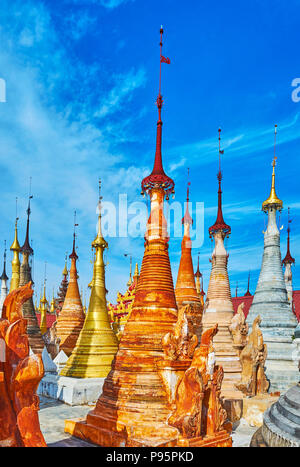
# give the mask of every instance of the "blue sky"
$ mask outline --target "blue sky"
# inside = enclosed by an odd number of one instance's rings
[[[208,284],[212,246],[208,236],[208,228],[216,218],[218,151],[218,127],[222,128],[224,155],[222,160],[224,217],[233,230],[228,242],[230,282],[234,294],[237,280],[240,294],[246,291],[248,271],[252,270],[251,291],[255,289],[262,258],[265,215],[261,211],[261,203],[269,196],[273,150],[273,124],[278,123],[277,152],[277,192],[285,207],[281,217],[282,231],[282,251],[285,255],[287,206],[292,207],[292,253],[296,260],[294,271],[294,287],[300,288],[300,270],[297,265],[300,255],[299,212],[300,207],[298,172],[299,166],[300,104],[292,101],[292,79],[300,77],[299,38],[299,1],[236,1],[118,0],[18,0],[10,1],[2,0],[0,6],[0,77],[6,81],[6,103],[0,103],[0,151],[1,213],[0,238],[12,244],[15,213],[15,198],[18,197],[19,233],[20,243],[24,240],[29,177],[32,176],[32,210],[30,235],[34,250],[34,279],[38,295],[43,281],[46,260],[48,295],[59,286],[66,251],[71,252],[73,227],[73,210],[77,209],[78,233],[78,266],[80,287],[86,288],[92,277],[91,244],[95,234],[98,176],[102,178],[104,200],[115,203],[120,193],[127,193],[129,202],[140,201],[140,180],[151,171],[153,162],[157,113],[154,103],[158,92],[159,26],[164,25],[164,54],[171,58],[171,65],[164,65],[162,91],[165,103],[163,110],[163,155],[165,170],[175,181],[176,201],[184,201],[187,166],[191,171],[191,200],[205,203],[204,227],[205,237],[200,259],[206,289]],[[125,291],[129,265],[123,254],[129,252],[140,265],[143,254],[143,238],[107,238],[109,245],[106,281],[110,300],[114,301],[118,290]],[[180,239],[170,239],[170,255],[175,283],[180,257]],[[193,250],[195,267],[199,247]]]

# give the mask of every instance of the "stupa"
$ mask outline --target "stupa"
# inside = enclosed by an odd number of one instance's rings
[[[56,323],[56,332],[57,336],[60,340],[59,349],[64,351],[68,357],[70,356],[75,346],[81,330],[83,326],[85,318],[81,301],[77,279],[78,277],[76,263],[78,257],[75,250],[75,240],[76,236],[75,229],[77,225],[75,220],[74,224],[73,245],[73,250],[69,257],[71,261],[70,275],[68,287],[62,309],[59,314]]]
[[[41,316],[40,325],[41,334],[44,335],[47,331],[47,314],[48,302],[46,298],[46,278],[44,282],[43,292],[43,296],[41,297],[40,304],[40,312]]]
[[[8,277],[6,273],[6,240],[5,242],[4,251],[3,270],[1,277],[0,275],[1,285],[0,304],[0,316],[1,318],[3,304],[8,292],[7,282],[9,278]]]
[[[44,347],[44,343],[36,315],[32,297],[30,297],[23,305],[22,309],[23,315],[27,320],[27,333],[30,347],[34,353],[42,353]],[[27,213],[27,222],[25,242],[24,243],[20,250],[23,257],[21,266],[20,271],[20,277],[19,286],[21,287],[27,284],[32,281],[31,270],[31,266],[29,262],[29,257],[33,255],[33,250],[30,245],[29,240],[29,223],[31,210],[30,209],[30,199],[32,199],[32,195],[30,195],[29,198]]]
[[[290,388],[284,393],[280,395],[279,400],[266,410],[263,416],[263,424],[253,436],[250,446],[255,447],[300,447],[300,383],[298,374],[298,383]],[[300,324],[298,324],[294,334],[294,340],[295,348],[293,356],[297,363],[300,370]]]
[[[290,252],[290,225],[291,221],[290,216],[290,208],[288,208],[288,218],[287,239],[287,251],[286,255],[282,261],[282,266],[283,264],[285,268],[284,275],[284,279],[286,286],[288,296],[288,300],[291,307],[293,310],[293,294],[292,273],[292,265],[295,264],[295,260],[292,256]]]
[[[193,305],[189,308],[190,312],[187,316],[190,327],[190,331],[195,334],[196,334],[200,343],[201,331],[201,324],[203,308],[199,295],[197,292],[195,281],[193,265],[191,252],[192,248],[192,243],[190,235],[190,228],[193,223],[193,220],[189,212],[189,192],[190,182],[188,182],[187,190],[186,209],[182,222],[184,229],[184,233],[181,245],[181,255],[175,290],[176,301],[178,308],[188,304]]]
[[[191,359],[197,342],[196,336],[181,335],[186,331],[186,320],[183,307],[178,318],[177,307],[168,252],[168,242],[167,223],[163,213],[164,202],[174,190],[174,181],[165,174],[163,169],[161,149],[162,133],[161,109],[163,104],[160,86],[157,102],[158,113],[156,150],[154,166],[151,174],[142,180],[142,192],[149,195],[151,204],[145,239],[145,250],[133,308],[124,329],[116,356],[112,364],[112,368],[103,385],[103,390],[94,409],[88,413],[86,420],[65,420],[65,430],[78,437],[89,440],[102,446],[175,446],[182,442],[189,446],[191,442],[206,444],[202,437],[191,436],[190,441],[185,438],[193,431],[192,420],[196,420],[195,408],[198,407],[198,416],[202,415],[201,395],[198,391],[202,375],[194,385],[187,375],[180,390],[178,389],[179,379],[184,377],[186,371],[192,363]],[[180,395],[175,390],[181,391],[190,383],[194,389],[193,394],[185,392],[183,397],[188,396],[189,411],[186,421],[186,431],[181,431],[184,420],[179,418],[182,408]],[[230,436],[225,432],[220,430],[218,439],[211,437],[209,441],[221,445],[230,443]],[[205,369],[211,341],[211,334],[218,331],[214,328],[203,344]],[[176,352],[185,343],[189,349],[189,357],[181,359]],[[195,358],[195,366],[191,371],[190,376],[198,374],[198,360]],[[201,419],[197,418],[195,432],[200,435],[201,427]],[[160,63],[171,61],[161,55]],[[215,413],[220,414],[219,406],[216,404]],[[161,28],[160,50],[161,50],[163,29]],[[172,414],[172,425],[166,423]],[[182,432],[184,439],[180,439]]]
[[[59,290],[57,294],[57,299],[56,314],[59,314],[63,306],[68,287],[68,281],[67,276],[68,278],[67,260],[67,256],[66,254],[65,265],[62,274],[63,278],[60,285]]]
[[[221,135],[221,129],[219,129],[219,169],[217,177],[219,186],[218,195],[218,209],[216,222],[209,229],[209,235],[214,238],[215,246],[211,258],[212,267],[202,321],[203,331],[217,324],[218,324],[219,331],[214,340],[214,345],[216,353],[216,362],[224,368],[224,379],[222,387],[222,395],[228,401],[226,407],[232,421],[239,419],[241,415],[243,394],[235,388],[235,384],[240,383],[242,370],[237,349],[235,348],[232,335],[230,331],[230,326],[234,311],[232,301],[227,266],[229,256],[224,245],[224,239],[230,235],[232,229],[224,221],[222,210],[222,196],[221,183],[222,179],[221,164],[221,155],[223,152],[220,147]]]
[[[101,391],[104,380],[111,369],[111,364],[118,348],[118,341],[110,325],[106,301],[105,272],[105,267],[103,257],[103,252],[109,246],[103,237],[101,227],[101,197],[99,192],[99,205],[98,228],[97,235],[91,246],[95,249],[95,256],[91,295],[88,310],[84,324],[79,336],[76,346],[61,373],[59,384],[65,394],[59,397],[66,402],[70,403],[87,403],[96,402]]]
[[[276,133],[276,125],[275,128],[275,134],[273,167],[271,191],[270,195],[266,201],[262,204],[262,209],[268,216],[268,223],[266,231],[264,233],[264,251],[261,269],[256,289],[253,300],[247,319],[250,328],[254,320],[259,314],[261,318],[261,323],[260,327],[266,344],[268,353],[265,365],[266,367],[266,375],[270,383],[269,392],[278,392],[284,391],[297,382],[298,378],[298,372],[297,363],[293,360],[292,355],[294,348],[292,341],[292,337],[297,324],[297,320],[289,304],[286,286],[283,275],[281,263],[280,242],[280,235],[276,220],[276,215],[277,211],[281,211],[283,207],[283,203],[278,197],[275,190],[275,171],[276,159],[275,155]]]

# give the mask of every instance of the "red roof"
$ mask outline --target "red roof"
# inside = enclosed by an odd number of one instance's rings
[[[46,315],[46,319],[47,329],[49,329],[56,320],[57,318],[55,314],[51,314],[47,313]],[[40,313],[36,313],[37,318],[39,326],[40,326],[41,317]]]
[[[300,321],[300,290],[295,290],[297,291],[293,291],[293,298],[294,308],[294,312],[296,316],[298,321]]]
[[[244,302],[245,306],[244,307],[244,312],[246,319],[249,312],[253,299],[253,295],[245,295],[241,297],[232,297],[232,301],[234,309],[234,313],[236,313],[238,308],[240,304]]]

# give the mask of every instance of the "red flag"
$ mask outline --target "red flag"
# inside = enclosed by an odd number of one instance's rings
[[[161,62],[164,63],[170,64],[170,59],[163,56],[161,56]]]

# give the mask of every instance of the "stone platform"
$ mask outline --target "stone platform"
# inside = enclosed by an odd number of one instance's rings
[[[297,385],[288,390],[286,393],[280,396],[277,402],[268,408],[263,417],[263,425],[254,435],[251,442],[251,446],[255,447],[259,446],[278,447],[300,447],[300,384]]]

